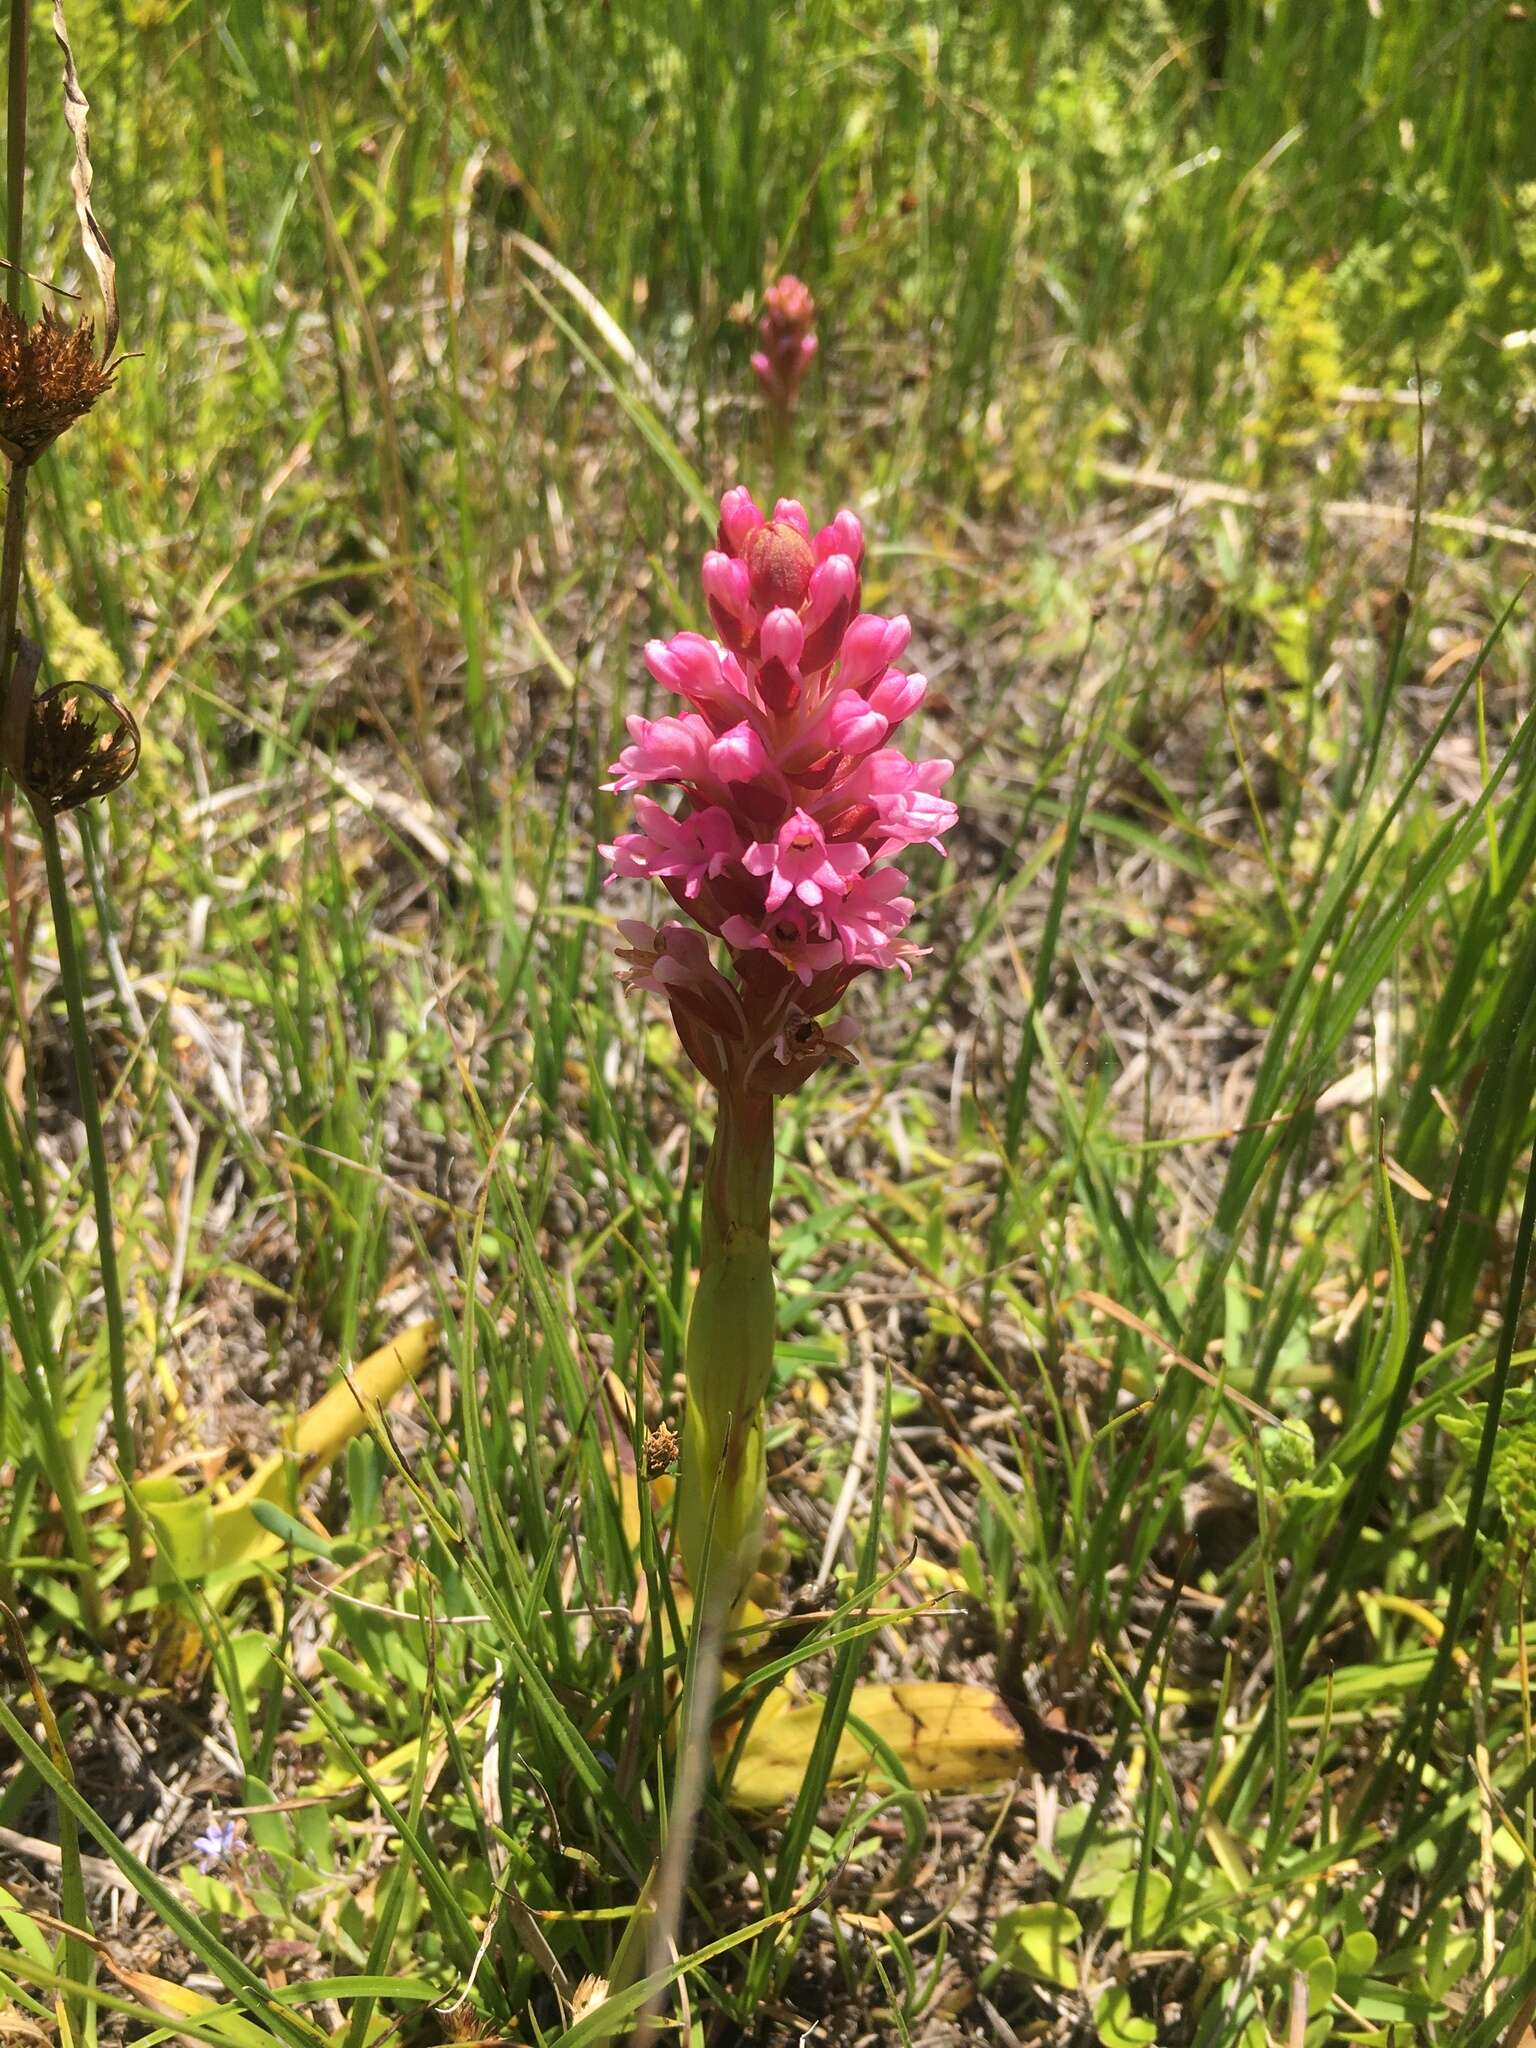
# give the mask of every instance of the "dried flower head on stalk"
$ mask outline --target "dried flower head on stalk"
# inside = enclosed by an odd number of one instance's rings
[[[31,799],[57,816],[99,796],[109,794],[132,776],[139,760],[140,738],[137,724],[125,707],[105,689],[85,681],[63,682],[44,691],[33,700],[27,731],[23,783]]]
[[[59,814],[116,788],[134,771],[139,755],[138,726],[109,693],[83,681],[56,684],[34,695],[43,655],[17,628],[26,544],[29,472],[36,459],[111,386],[119,318],[114,257],[93,205],[87,102],[77,72],[61,0],[53,0],[52,27],[62,61],[62,108],[74,147],[70,183],[84,254],[95,275],[102,300],[101,354],[95,355],[95,323],[82,319],[71,330],[47,312],[30,324],[18,306],[23,278],[28,35],[32,8],[12,4],[8,50],[8,200],[6,212],[7,305],[0,315],[0,449],[10,464],[0,545],[0,805],[9,827],[10,781],[16,780],[35,812],[46,874],[93,1197],[108,1353],[113,1452],[123,1481],[129,1586],[143,1578],[145,1526],[134,1489],[139,1463],[112,1192],[68,881],[56,819]],[[60,1495],[87,1621],[99,1634],[106,1620],[94,1553],[65,1467],[51,1476]]]
[[[88,412],[112,383],[115,366],[97,358],[93,320],[86,318],[70,329],[47,311],[33,324],[4,304],[0,304],[0,449],[15,465],[31,464],[71,424]]]
[[[679,1456],[679,1443],[675,1430],[665,1421],[653,1428],[646,1427],[643,1440],[644,1462],[647,1478],[655,1479],[669,1472]]]
[[[120,322],[112,248],[92,203],[93,171],[89,150],[89,104],[78,76],[61,0],[53,0],[52,27],[63,62],[63,106],[74,150],[70,182],[83,251],[100,289],[103,321],[99,358],[94,320],[83,318],[70,328],[49,310],[30,323],[15,304],[21,271],[20,207],[13,208],[10,220],[11,301],[0,306],[0,450],[10,463],[0,567],[0,770],[15,778],[42,817],[51,817],[119,787],[138,766],[140,733],[130,714],[109,693],[84,683],[59,684],[33,699],[42,657],[16,629],[25,539],[28,471],[38,457],[112,386],[117,365],[112,359]],[[18,94],[14,75],[11,114],[25,133],[25,64]]]
[[[104,692],[95,693],[112,709],[113,725],[103,744],[102,721],[78,684],[62,685],[52,703],[31,701],[41,658],[33,659],[16,629],[25,538],[28,470],[41,454],[113,385],[119,319],[115,258],[92,202],[93,172],[89,149],[89,104],[78,76],[61,0],[53,0],[52,29],[61,56],[64,117],[74,146],[70,182],[83,251],[100,289],[103,323],[99,358],[94,321],[83,318],[71,329],[46,309],[36,322],[28,322],[16,306],[22,264],[21,204],[13,205],[8,223],[11,284],[8,303],[0,307],[0,450],[10,462],[0,566],[0,768],[15,778],[48,816],[117,787],[138,763],[138,734],[131,718]],[[16,70],[18,45],[13,18],[10,118],[22,136],[26,126],[26,66]]]

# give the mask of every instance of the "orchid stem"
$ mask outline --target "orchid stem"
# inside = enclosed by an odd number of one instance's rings
[[[685,1357],[686,1392],[682,1460],[675,1509],[683,1563],[697,1594],[708,1584],[731,1606],[740,1597],[761,1553],[766,1494],[762,1407],[771,1380],[776,1314],[769,1230],[774,1168],[773,1097],[734,1086],[721,1090],[717,1126],[705,1170],[699,1280],[690,1316]]]

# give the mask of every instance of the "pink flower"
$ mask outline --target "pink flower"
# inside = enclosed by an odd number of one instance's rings
[[[872,797],[881,830],[891,845],[930,844],[943,854],[941,835],[953,829],[959,816],[956,805],[936,793],[953,771],[953,763],[940,759],[914,764],[892,750],[875,758],[883,764]]]
[[[706,770],[711,733],[705,721],[694,713],[678,717],[665,717],[652,721],[633,715],[625,721],[633,743],[623,750],[612,772],[615,779],[605,787],[624,793],[654,782],[689,782]]]
[[[860,587],[858,571],[851,557],[834,553],[818,564],[811,574],[807,595],[805,639],[801,657],[802,666],[809,671],[821,671],[837,658],[848,626],[857,611]]]
[[[718,876],[742,851],[739,835],[729,811],[714,805],[677,818],[651,799],[637,795],[634,802],[639,831],[619,835],[615,842],[599,849],[614,867],[609,881],[625,876],[658,879],[675,876],[680,881],[685,897],[696,897],[703,883]]]
[[[798,613],[786,607],[779,607],[768,613],[759,628],[759,646],[761,659],[776,661],[791,669],[798,667],[805,644],[806,632]]]
[[[886,848],[930,844],[942,855],[945,851],[941,836],[954,828],[959,813],[951,801],[917,789],[906,794],[877,799],[876,808]]]
[[[889,732],[889,721],[856,690],[845,690],[838,693],[830,704],[827,724],[828,736],[835,747],[854,757],[867,754],[880,745]]]
[[[737,486],[727,491],[721,499],[719,532],[721,548],[730,556],[740,557],[750,534],[764,524],[764,516],[745,487]]]
[[[797,400],[800,384],[817,352],[818,342],[812,328],[816,313],[815,302],[808,288],[797,277],[787,274],[768,287],[764,295],[764,311],[758,329],[763,346],[751,356],[751,367],[772,403],[782,412],[792,410]]]
[[[748,633],[755,630],[750,576],[745,561],[712,550],[704,556],[702,579],[711,616],[722,637],[734,651],[739,651]]]
[[[843,951],[836,942],[819,935],[807,910],[787,905],[768,923],[760,924],[739,915],[726,920],[721,935],[731,947],[744,952],[767,951],[807,987],[818,974],[838,964]]]
[[[898,868],[884,868],[873,875],[857,877],[842,897],[826,901],[826,921],[843,947],[845,960],[880,967],[897,965],[910,975],[907,961],[920,950],[897,942],[900,934],[910,920],[914,904],[900,893],[907,885],[907,876]]]
[[[862,614],[851,623],[843,638],[838,680],[845,688],[862,689],[881,676],[899,659],[910,639],[911,626],[903,614],[887,620],[874,614]]]
[[[770,879],[764,909],[772,914],[791,894],[813,909],[821,904],[827,894],[842,895],[850,878],[868,863],[864,847],[856,843],[828,844],[818,823],[803,810],[796,808],[772,841],[754,843],[741,858],[746,873]]]
[[[849,556],[856,568],[861,564],[864,548],[862,528],[858,518],[850,511],[845,509],[838,512],[832,521],[815,535],[812,544],[816,560],[821,563],[834,554]]]
[[[775,504],[770,523],[792,526],[808,544],[811,539],[809,517],[802,503],[793,499],[778,499]]]
[[[647,669],[689,708],[657,719],[633,718],[609,788],[625,793],[671,784],[683,793],[676,810],[636,793],[634,826],[603,848],[615,877],[656,878],[697,926],[626,927],[625,979],[666,997],[689,1055],[708,1077],[785,1093],[843,1047],[845,1032],[819,1025],[858,974],[894,966],[906,972],[917,950],[902,938],[914,910],[905,873],[888,862],[906,846],[941,843],[958,814],[941,791],[953,769],[947,760],[914,761],[890,740],[926,694],[924,679],[897,666],[911,636],[909,623],[859,611],[862,527],[849,511],[814,532],[804,506],[785,498],[767,515],[738,488],[722,499],[716,547],[704,557],[705,592],[718,640],[690,631],[646,646]],[[710,958],[710,935],[728,949],[733,975],[725,976]]]
[[[927,691],[926,679],[922,675],[905,673],[890,668],[865,694],[868,705],[886,720],[889,730],[904,721],[921,703]]]
[[[685,698],[699,714],[718,727],[736,724],[752,710],[745,679],[734,657],[698,633],[680,633],[670,643],[652,639],[645,647],[644,656],[648,670],[661,683]]]
[[[771,759],[754,725],[743,720],[713,741],[708,750],[709,770],[724,783],[769,783],[774,774]]]
[[[883,749],[864,760],[855,772],[832,790],[818,813],[842,836],[852,833],[890,848],[913,844],[932,844],[942,854],[941,835],[954,827],[958,814],[954,803],[936,794],[953,771],[953,764],[940,758],[915,764],[897,749]]]
[[[647,990],[666,999],[686,1050],[705,1076],[721,1087],[728,1081],[727,1047],[744,1048],[749,1038],[747,1018],[736,986],[714,966],[705,934],[674,921],[655,929],[637,920],[620,920],[619,977],[630,990]]]

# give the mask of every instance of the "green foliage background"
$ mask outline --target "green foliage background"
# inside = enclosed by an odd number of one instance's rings
[[[672,1799],[677,1662],[629,1619],[668,1598],[650,1519],[636,1549],[614,1499],[615,1386],[649,1419],[671,1410],[708,1110],[663,1025],[613,991],[598,845],[618,815],[602,786],[653,635],[694,625],[709,500],[737,479],[860,510],[872,540],[867,603],[911,611],[967,828],[919,877],[930,958],[910,992],[864,989],[865,1068],[823,1077],[782,1119],[777,1244],[783,1293],[771,1449],[786,1588],[809,1583],[858,1430],[866,1352],[892,1389],[824,1618],[772,1649],[812,1692],[960,1670],[1003,1689],[1043,1746],[1017,1792],[932,1813],[910,1793],[807,1787],[792,1815],[759,1826],[712,1795],[677,1965],[695,2041],[1031,2039],[1125,2043],[1505,2041],[1536,1969],[1536,1769],[1524,1618],[1531,1531],[1529,1189],[1536,1069],[1530,448],[1536,337],[1536,21],[1507,0],[921,0],[833,4],[75,0],[72,23],[126,315],[117,391],[40,466],[25,619],[60,674],[122,690],[146,729],[143,771],[70,845],[114,1167],[157,1575],[125,1589],[121,1494],[102,1447],[107,1377],[52,943],[26,820],[15,818],[0,1025],[0,1263],[15,1360],[0,1358],[0,1592],[21,1616],[0,1699],[0,2001],[77,2039],[155,2038],[135,1968],[217,1998],[180,2028],[218,2042],[604,2038],[575,1985],[615,1974]],[[337,1371],[426,1313],[444,1330],[422,1397],[257,1521],[268,1542],[230,1563],[213,1511]],[[745,367],[760,288],[789,267],[816,291],[822,349],[793,433],[775,445]],[[36,19],[28,268],[78,283],[52,48]],[[80,1874],[79,1849],[131,1879],[116,1923]],[[196,1831],[234,1810],[240,1846],[200,1872]],[[60,1888],[15,1837],[65,1845]],[[1066,1767],[1062,1730],[1093,1744],[1098,1774]]]

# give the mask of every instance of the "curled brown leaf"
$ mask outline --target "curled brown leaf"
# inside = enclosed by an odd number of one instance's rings
[[[94,211],[91,200],[93,179],[88,130],[89,103],[79,81],[61,0],[53,0],[52,28],[63,58],[64,116],[74,142],[75,158],[71,173],[71,185],[85,253],[95,273],[104,307],[102,361],[110,358],[120,326],[115,274],[115,260],[107,237]]]

